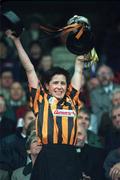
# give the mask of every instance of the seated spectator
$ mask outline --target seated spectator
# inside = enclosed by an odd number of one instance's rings
[[[4,34],[0,40],[0,73],[3,73],[1,72],[8,70],[6,71],[11,71],[13,75],[15,80],[19,80],[20,78],[19,79],[20,71],[20,64],[16,55],[17,55],[16,51],[13,44],[8,38],[6,40],[6,36],[5,38]]]
[[[105,179],[104,174],[103,165],[105,157],[105,154],[103,149],[94,147],[89,145],[90,144],[86,144],[86,140],[87,136],[86,129],[82,126],[79,123],[78,128],[78,135],[76,145],[76,151],[78,158],[78,170],[80,173],[80,178],[83,180],[83,179],[94,180],[103,180]]]
[[[87,84],[88,90],[91,91],[96,88],[100,85],[99,81],[97,77],[92,77],[88,80]]]
[[[33,40],[35,41],[31,41],[31,43],[29,45],[29,55],[32,62],[36,70],[38,67],[39,63],[41,60],[41,59],[43,52],[42,46],[40,42],[41,41]]]
[[[41,58],[41,60],[39,62],[37,72],[38,70],[37,74],[38,72],[38,76],[41,81],[43,81],[42,84],[44,83],[44,76],[47,71],[48,70],[53,67],[53,62],[52,58],[50,54],[44,54]]]
[[[13,74],[11,70],[9,69],[2,69],[1,76],[0,74],[1,79],[0,77],[1,81],[0,88],[0,94],[2,94],[5,98],[5,99],[9,101],[10,97],[10,88],[11,86],[14,81]]]
[[[47,18],[45,18],[39,13],[30,13],[29,15],[28,13],[28,17],[27,15],[24,20],[25,20],[26,29],[21,35],[21,40],[23,44],[25,49],[28,51],[29,51],[29,46],[32,41],[37,41],[41,39],[41,37],[46,37],[47,34],[41,30],[40,29],[40,24],[47,24],[46,19]],[[52,46],[51,39],[49,42],[49,38],[42,38],[42,42],[41,40],[40,44],[45,50],[46,51],[50,50],[51,48],[51,44]]]
[[[100,136],[104,137],[108,130],[111,126],[111,122],[112,124],[110,116],[110,112],[106,112],[104,113],[103,114],[101,118],[101,121],[99,129],[99,132],[98,132]],[[110,98],[112,106],[120,105],[120,86],[119,88],[115,88],[112,92],[110,96]]]
[[[94,114],[91,110],[90,94],[91,91],[99,86],[99,82],[97,78],[94,77],[94,78],[87,79],[85,72],[84,70],[84,75],[82,81],[82,85],[81,92],[79,96],[80,100],[84,103],[85,107],[90,111],[90,124],[89,129],[95,133],[96,135],[98,132],[98,122],[96,114]]]
[[[39,60],[38,71],[44,70],[42,71],[47,71],[48,70],[53,66],[53,62],[52,57],[50,54],[44,54],[41,58],[40,62]]]
[[[26,97],[25,92],[22,86],[19,82],[15,82],[11,85],[10,92],[10,102],[7,102],[11,104],[10,105],[14,107],[14,106],[18,106],[18,107],[23,105],[26,104]]]
[[[105,145],[106,153],[108,153],[112,150],[116,149],[116,148],[120,147],[120,105],[115,106],[113,107],[110,115],[111,115],[110,117],[112,122],[110,127],[107,131],[105,135]]]
[[[103,147],[102,142],[99,136],[98,136],[93,132],[90,130],[89,131],[90,119],[90,113],[87,109],[83,107],[84,108],[81,108],[78,114],[78,118],[77,116],[78,120],[78,125],[82,125],[87,131],[87,140],[88,144],[95,147],[99,147],[99,148]]]
[[[118,180],[120,177],[120,148],[117,148],[117,149],[110,151],[105,160],[104,164],[105,174],[107,179],[112,180]]]
[[[16,131],[15,134],[8,136],[2,139],[0,143],[0,168],[4,170],[6,170],[11,173],[14,170],[25,165],[26,164],[27,156],[25,147],[26,141],[26,133],[28,126],[30,123],[30,122],[35,120],[35,117],[32,111],[31,110],[27,110],[24,116],[24,124],[22,130],[23,131]]]
[[[12,113],[10,113],[10,110],[8,114],[8,112],[6,102],[4,96],[0,95],[0,139],[4,137],[14,133],[16,129],[16,124],[11,117],[12,117]],[[9,116],[7,115],[9,114]]]
[[[97,73],[97,77],[100,83],[100,85],[96,88],[94,90],[90,91],[90,96],[91,108],[93,113],[96,114],[98,123],[99,126],[101,122],[101,117],[103,113],[109,111],[111,108],[111,102],[109,97],[113,90],[117,87],[119,87],[119,85],[114,83],[113,81],[114,75],[112,70],[109,66],[103,65],[102,65],[98,68]]]
[[[37,156],[41,150],[42,146],[38,144],[38,142],[35,131],[34,131],[29,135],[31,136],[28,136],[26,143],[26,148],[27,152],[30,157],[31,161],[28,163],[23,167],[19,168],[14,171],[13,171],[12,175],[11,180],[30,180],[30,179],[32,168],[37,157]]]
[[[119,179],[120,179],[120,163],[117,163],[111,168],[110,172],[110,176],[113,180],[116,179],[114,180]]]
[[[18,119],[17,114],[17,112],[19,108],[22,108],[26,110],[27,102],[25,90],[23,88],[21,83],[19,82],[15,82],[11,85],[10,92],[10,99],[7,103],[8,107],[10,106],[12,110],[15,114],[14,120],[15,120],[16,123],[17,121],[17,117]]]
[[[12,62],[13,58],[13,54],[14,54],[12,49],[7,41],[7,39],[6,41],[4,37],[6,36],[2,36],[0,40],[0,68],[1,66],[0,70],[0,74],[2,70],[7,68],[12,69],[14,65],[13,60]]]
[[[43,49],[41,44],[40,41],[36,40],[34,40],[30,42],[28,49],[28,53],[32,63],[33,63],[34,66],[37,72],[39,64],[39,63],[41,60],[42,55],[43,53]],[[25,84],[27,80],[27,77],[24,69],[21,65],[21,69],[20,76],[21,77],[20,82],[23,82],[21,83]],[[23,43],[24,45],[24,42]]]
[[[111,98],[112,104],[116,106],[116,105],[120,105],[120,86],[119,88],[115,88],[111,95]]]
[[[63,35],[63,33],[60,37],[59,41],[60,41],[58,46],[57,46],[52,49],[52,54],[51,52],[53,60],[55,66],[58,66],[63,67],[68,70],[69,69],[74,67],[74,60],[76,56],[77,55],[72,54],[74,53],[69,52],[67,48],[66,47],[66,42],[65,44],[66,40],[66,35]]]

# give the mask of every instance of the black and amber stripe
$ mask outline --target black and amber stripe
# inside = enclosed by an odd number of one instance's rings
[[[75,144],[76,140],[77,122],[76,116],[72,117],[66,116],[56,116],[53,114],[53,110],[58,109],[63,110],[73,110],[76,112],[78,112],[78,110],[81,104],[80,103],[78,97],[78,92],[70,86],[66,95],[64,99],[59,102],[57,100],[53,103],[50,103],[49,100],[52,97],[40,89],[36,90],[32,88],[30,88],[30,105],[34,112],[36,116],[36,132],[40,139],[41,143],[46,144],[71,144],[71,145]]]

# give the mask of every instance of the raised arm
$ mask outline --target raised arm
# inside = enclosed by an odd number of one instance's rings
[[[36,88],[38,87],[38,78],[33,65],[30,60],[27,54],[23,48],[22,44],[21,43],[19,38],[14,36],[12,31],[10,30],[8,30],[5,32],[8,37],[12,39],[15,45],[18,52],[19,57],[22,64],[25,70],[27,75],[28,81],[31,87]]]
[[[75,68],[73,76],[71,80],[71,83],[74,88],[79,91],[80,91],[80,90],[82,83],[82,79],[83,69],[84,61],[87,57],[84,55],[79,55],[81,56],[77,56],[75,60]]]

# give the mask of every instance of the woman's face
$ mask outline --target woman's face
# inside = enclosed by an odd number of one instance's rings
[[[67,84],[66,77],[65,76],[61,74],[62,75],[54,75],[48,85],[46,85],[46,87],[49,92],[50,95],[51,93],[51,95],[59,100],[63,98],[66,92],[67,88]]]

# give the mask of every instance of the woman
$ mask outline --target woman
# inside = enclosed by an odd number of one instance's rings
[[[87,56],[83,55],[76,57],[75,64],[75,69],[70,85],[69,83],[69,79],[67,71],[63,69],[58,67],[54,67],[47,72],[46,80],[45,85],[46,88],[44,89],[38,79],[37,75],[33,66],[28,56],[24,50],[21,44],[20,40],[13,35],[11,29],[6,31],[7,36],[12,39],[17,49],[19,56],[21,62],[26,72],[30,89],[30,105],[34,112],[36,117],[36,131],[38,138],[39,136],[39,141],[43,146],[42,150],[38,156],[32,171],[31,180],[37,180],[35,179],[46,180],[75,180],[79,179],[79,174],[77,170],[77,161],[75,153],[75,147],[77,132],[77,113],[82,104],[78,99],[79,94],[81,86],[81,82],[84,60],[86,60]]]

